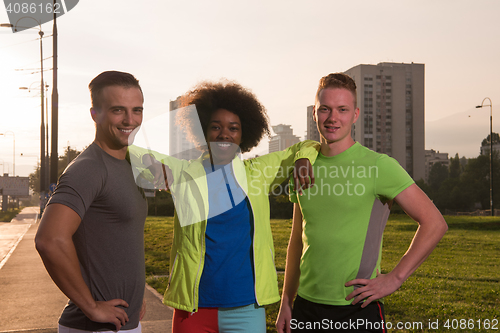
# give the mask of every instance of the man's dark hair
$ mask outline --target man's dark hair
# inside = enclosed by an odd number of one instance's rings
[[[195,86],[192,90],[182,97],[182,106],[196,105],[197,117],[200,122],[203,132],[203,138],[199,137],[201,133],[196,133],[195,127],[195,123],[187,113],[180,116],[180,122],[185,128],[191,141],[198,146],[204,145],[207,134],[207,129],[213,113],[220,109],[225,109],[235,114],[240,118],[242,129],[242,137],[240,148],[242,153],[250,151],[253,147],[257,146],[264,135],[269,136],[270,132],[269,127],[269,122],[266,110],[263,105],[259,102],[254,94],[237,83],[224,81],[220,82],[214,82],[204,81]]]
[[[321,90],[328,88],[341,88],[349,90],[353,94],[354,100],[354,107],[357,108],[356,90],[356,86],[355,82],[351,77],[346,74],[342,73],[331,73],[321,78],[319,84],[318,89],[316,95],[316,101],[318,101]]]
[[[92,108],[96,109],[98,110],[101,106],[101,102],[102,92],[105,87],[112,86],[120,86],[129,88],[134,87],[138,88],[142,92],[139,82],[133,75],[128,73],[116,71],[105,71],[100,74],[93,79],[89,84],[89,88],[91,95]]]

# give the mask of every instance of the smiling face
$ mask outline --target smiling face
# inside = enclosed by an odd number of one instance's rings
[[[96,137],[95,142],[106,152],[112,156],[121,159],[125,158],[128,146],[132,144],[135,134],[142,122],[143,112],[143,96],[141,90],[136,87],[112,86],[107,86],[102,90],[101,101],[99,109],[91,109],[92,117],[96,124]]]
[[[219,109],[212,114],[206,133],[206,140],[209,145],[211,155],[215,164],[227,164],[231,162],[235,156],[241,143],[242,135],[242,128],[240,119],[236,114],[224,109]]]
[[[322,153],[327,156],[332,156],[341,153],[354,144],[354,141],[351,136],[351,128],[358,118],[359,114],[359,109],[355,107],[355,98],[349,90],[342,88],[324,88],[318,95],[313,116],[317,124],[320,135],[321,135]]]

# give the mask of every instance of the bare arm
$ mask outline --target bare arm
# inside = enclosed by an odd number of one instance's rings
[[[279,333],[290,333],[290,321],[292,318],[292,309],[293,301],[299,287],[300,267],[300,260],[302,253],[302,214],[299,205],[295,203],[294,206],[292,229],[287,251],[284,286],[280,308],[276,324],[277,329]]]
[[[353,305],[365,299],[367,299],[361,307],[365,307],[371,302],[391,294],[399,288],[402,284],[425,260],[432,252],[446,232],[448,227],[442,215],[422,190],[415,184],[413,184],[398,195],[395,200],[406,212],[410,217],[416,221],[419,225],[409,248],[400,261],[390,273],[386,274],[379,274],[375,279],[356,279],[348,282],[345,286],[351,286],[357,284],[363,285],[363,287],[357,289],[347,296],[347,300],[354,298]]]
[[[46,208],[35,238],[36,249],[40,255],[49,274],[59,289],[81,309],[87,317],[93,321],[100,322],[108,322],[114,324],[118,330],[128,321],[128,317],[125,311],[117,306],[129,307],[125,300],[117,299],[104,302],[95,301],[83,279],[81,272],[75,247],[72,238],[73,235],[79,227],[81,220],[78,214],[70,208],[61,204],[51,204]]]

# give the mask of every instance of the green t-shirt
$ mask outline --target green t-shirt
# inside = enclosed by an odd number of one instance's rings
[[[333,305],[349,305],[352,301],[345,300],[355,287],[344,287],[345,283],[356,278],[370,279],[375,277],[380,265],[383,232],[390,212],[388,203],[401,192],[414,183],[412,179],[396,160],[386,155],[374,152],[356,143],[338,156],[329,157],[319,154],[313,166],[315,178],[315,186],[304,191],[302,197],[292,193],[289,200],[300,205],[303,217],[302,228],[303,250],[300,265],[301,274],[298,295],[312,302]]]

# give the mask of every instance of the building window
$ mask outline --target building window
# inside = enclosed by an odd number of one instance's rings
[[[364,141],[364,146],[368,148],[373,148],[373,138],[365,138]]]

